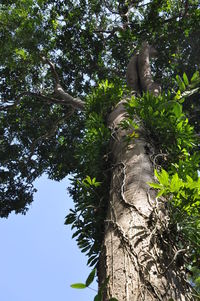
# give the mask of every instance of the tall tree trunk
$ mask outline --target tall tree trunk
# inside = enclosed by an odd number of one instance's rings
[[[109,281],[103,301],[107,301],[111,296],[116,298],[120,301],[157,300],[167,301],[194,300],[191,296],[189,286],[185,279],[184,271],[179,268],[175,259],[177,256],[172,247],[168,242],[168,237],[170,234],[168,227],[168,214],[167,209],[162,202],[157,200],[153,191],[150,191],[147,182],[153,182],[153,167],[148,154],[149,146],[145,139],[144,130],[141,126],[138,132],[139,137],[128,144],[126,138],[128,132],[120,128],[120,122],[125,118],[126,112],[122,101],[110,115],[109,120],[110,125],[114,130],[111,146],[113,159],[113,169],[110,192],[110,198],[107,217],[105,221],[105,236],[99,263],[99,282],[100,286],[107,277],[109,277]]]
[[[169,222],[168,211],[165,203],[157,199],[154,191],[149,189],[147,182],[154,182],[153,167],[150,157],[150,148],[148,143],[145,139],[145,130],[141,123],[138,132],[137,130],[138,137],[127,143],[126,137],[134,129],[125,130],[120,127],[120,124],[126,116],[126,112],[123,100],[116,107],[110,115],[108,123],[112,131],[111,149],[113,160],[113,168],[110,191],[110,196],[107,215],[105,222],[105,235],[99,262],[98,275],[100,288],[105,279],[109,276],[109,280],[103,300],[106,301],[113,296],[120,301],[151,301],[155,300],[166,301],[173,301],[194,300],[191,294],[190,287],[185,278],[185,272],[177,263],[177,257],[181,255],[181,250],[176,251],[170,243],[170,232],[168,226]],[[129,70],[130,85],[131,83],[131,71],[133,74],[133,78],[139,78],[133,73],[139,71],[140,84],[143,90],[148,91],[157,95],[160,91],[160,87],[152,79],[149,67],[149,53],[147,53],[147,45],[146,43],[137,58],[138,61],[137,70]],[[135,62],[132,66],[136,66]]]

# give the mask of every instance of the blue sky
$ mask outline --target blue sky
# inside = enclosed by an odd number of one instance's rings
[[[67,178],[59,183],[49,180],[44,176],[34,183],[38,191],[35,195],[35,199],[26,216],[11,214],[8,219],[0,219],[0,233],[1,241],[0,256],[1,260],[0,277],[0,300],[7,301],[92,301],[96,293],[89,289],[78,290],[70,288],[70,284],[78,282],[84,282],[91,270],[86,266],[87,258],[81,253],[76,244],[76,241],[71,239],[72,232],[69,226],[64,226],[64,219],[68,212],[69,208],[73,208],[73,203],[70,199],[66,189],[69,184]],[[90,286],[96,289],[96,284]]]

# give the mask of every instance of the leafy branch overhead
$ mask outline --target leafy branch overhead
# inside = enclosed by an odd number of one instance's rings
[[[200,65],[200,17],[198,0],[173,1],[128,1],[122,0],[104,1],[18,0],[14,2],[2,0],[0,6],[1,45],[0,50],[0,155],[1,159],[0,176],[0,217],[8,217],[11,212],[25,214],[33,200],[35,190],[33,182],[45,172],[52,179],[59,181],[68,175],[73,176],[70,193],[74,201],[74,207],[67,216],[65,223],[71,225],[79,247],[87,254],[89,266],[96,266],[99,259],[99,254],[105,251],[102,245],[105,238],[105,228],[113,232],[115,237],[121,237],[120,245],[130,252],[138,266],[141,287],[147,287],[157,300],[162,300],[152,288],[152,282],[145,278],[146,268],[134,253],[142,239],[149,238],[149,248],[159,242],[165,252],[170,249],[171,259],[167,258],[165,264],[159,266],[156,272],[161,277],[169,271],[172,267],[183,274],[183,261],[197,287],[199,283],[199,249],[200,244],[199,229],[200,225],[199,172],[200,158],[199,147],[200,124],[199,119],[200,105],[199,101],[200,89],[199,69]],[[145,214],[140,212],[135,204],[129,207],[124,191],[134,179],[130,181],[127,176],[128,165],[122,161],[115,163],[113,141],[117,143],[121,139],[125,154],[139,142],[145,144],[145,156],[149,158],[155,170],[154,174],[155,182],[151,181],[145,196],[153,208],[147,225]],[[126,214],[138,214],[138,220],[144,219],[145,227],[137,229],[138,237],[133,248],[127,235],[114,219],[108,216],[109,207],[115,217],[118,212],[110,202],[110,195],[116,191]],[[118,124],[110,123],[110,116],[121,110],[124,119]],[[80,288],[88,287],[94,278],[94,270],[84,283],[74,285]],[[113,280],[106,275],[102,281],[105,291]],[[149,270],[155,263],[155,259],[146,254]],[[112,190],[111,175],[118,171],[116,184]],[[158,214],[160,203],[167,213],[163,219]],[[151,200],[151,191],[156,191],[157,196]],[[102,299],[102,292],[97,295],[95,301]],[[145,293],[140,289],[138,296],[143,298]],[[151,277],[156,277],[152,269]],[[128,272],[123,268],[121,274]],[[122,137],[117,136],[122,130]],[[170,219],[166,223],[166,215]]]

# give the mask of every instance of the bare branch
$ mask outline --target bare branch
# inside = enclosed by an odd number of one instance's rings
[[[70,105],[75,109],[83,110],[85,105],[85,103],[79,98],[75,98],[71,96],[71,95],[64,91],[64,90],[61,85],[57,85],[55,92],[63,99],[62,102],[63,105],[65,101],[65,105]]]
[[[54,97],[45,96],[39,93],[28,92],[24,92],[20,94],[20,96],[27,95],[35,97],[43,101],[50,103],[58,104],[66,106],[71,106],[75,109],[83,109],[84,107],[84,102],[78,98],[74,98],[63,90],[60,84],[56,91],[59,95],[60,96],[62,96],[62,99],[52,98]]]
[[[27,91],[20,93],[17,100],[11,104],[1,105],[0,106],[0,111],[6,111],[20,104],[20,98],[24,96],[32,96],[40,101],[50,104],[48,103],[55,104],[70,107],[77,110],[83,110],[84,108],[84,103],[81,99],[77,98],[74,98],[67,93],[63,91],[62,87],[58,87],[58,92],[60,96],[64,96],[62,97],[64,98],[60,99],[49,96],[45,96],[39,93],[36,93]]]

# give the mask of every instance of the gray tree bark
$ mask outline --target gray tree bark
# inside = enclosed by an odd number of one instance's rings
[[[191,294],[190,287],[185,278],[184,270],[178,267],[175,260],[179,251],[175,252],[168,242],[168,236],[170,233],[168,227],[169,219],[167,209],[162,201],[157,199],[154,191],[149,189],[147,182],[154,182],[153,167],[149,154],[149,145],[145,138],[145,130],[139,120],[135,119],[140,125],[139,130],[137,130],[138,137],[127,143],[126,137],[134,129],[124,130],[120,125],[126,116],[126,111],[124,107],[124,101],[122,100],[109,116],[108,124],[112,131],[111,149],[113,160],[110,193],[107,216],[105,220],[105,235],[99,262],[98,272],[99,284],[100,288],[105,279],[109,276],[109,281],[103,299],[105,301],[112,297],[116,298],[120,301],[152,301],[156,300],[169,301],[179,301],[194,300]],[[138,87],[138,83],[134,84],[132,79],[140,79],[140,84],[143,91],[148,91],[156,95],[162,90],[153,80],[151,75],[149,62],[150,46],[146,43],[136,58],[132,59],[132,66],[138,66],[133,71],[130,67],[128,77],[134,88]]]

